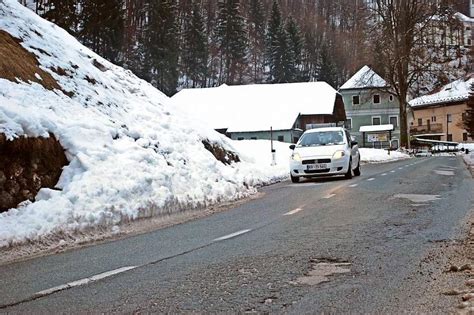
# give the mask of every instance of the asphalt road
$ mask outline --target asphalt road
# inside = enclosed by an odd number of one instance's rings
[[[288,181],[264,188],[261,197],[208,217],[133,237],[12,264],[0,266],[0,313],[169,312],[220,312],[350,313],[448,312],[452,306],[440,298],[440,289],[430,284],[445,267],[426,263],[426,254],[438,244],[462,238],[467,231],[465,221],[473,206],[473,180],[458,157],[434,157],[363,166],[362,176],[351,179],[319,179],[293,184]]]

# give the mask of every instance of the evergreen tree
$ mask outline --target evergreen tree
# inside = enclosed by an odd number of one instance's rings
[[[149,4],[149,14],[148,21],[145,32],[145,57],[149,74],[148,80],[155,86],[164,93],[169,96],[173,95],[176,91],[178,84],[178,79],[179,75],[178,70],[178,42],[179,38],[178,26],[176,20],[176,0],[150,0]]]
[[[265,22],[263,10],[263,5],[261,0],[251,0],[250,5],[248,22],[249,42],[250,49],[249,50],[251,69],[252,73],[251,76],[253,83],[261,83],[263,79],[264,67],[264,57],[263,59],[265,48]]]
[[[182,54],[183,73],[186,79],[190,79],[192,83],[192,87],[206,87],[207,71],[207,65],[209,56],[208,47],[208,40],[203,16],[198,4],[195,2],[192,8],[191,17],[188,17],[185,22],[184,38],[184,42]]]
[[[46,0],[44,4],[44,14],[42,14],[42,17],[54,23],[64,29],[68,31],[70,34],[75,35],[77,30],[78,22],[78,14],[77,10],[79,2],[78,0]]]
[[[78,35],[80,40],[87,46],[103,57],[116,64],[120,64],[120,52],[122,47],[123,29],[123,13],[122,0],[82,0],[81,6],[82,10],[79,18],[82,23],[81,29]]]
[[[219,9],[216,33],[216,42],[220,52],[220,75],[221,81],[229,84],[242,83],[243,76],[246,64],[247,50],[247,42],[244,18],[240,15],[239,8],[239,0],[225,0],[219,4]]]
[[[322,45],[320,52],[319,66],[319,70],[318,81],[324,81],[330,85],[334,88],[338,88],[338,84],[337,69],[336,65],[333,60],[330,53],[330,47],[326,43]]]
[[[268,76],[267,81],[274,83],[292,82],[293,78],[293,74],[291,68],[292,65],[291,56],[288,51],[289,43],[288,37],[283,25],[281,13],[278,3],[274,0],[267,33],[267,56]]]
[[[288,51],[290,64],[288,66],[292,79],[296,81],[300,81],[303,80],[302,71],[302,59],[303,41],[300,30],[297,24],[294,19],[291,17],[287,20],[286,29],[288,35],[289,43],[289,49]]]

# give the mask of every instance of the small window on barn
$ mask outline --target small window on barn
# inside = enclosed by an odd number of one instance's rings
[[[257,137],[251,137],[251,140],[257,140]]]
[[[422,124],[422,120],[420,117],[418,120],[418,126],[422,126],[423,122]]]
[[[466,46],[471,46],[472,44],[472,40],[470,39],[466,39]]]
[[[432,122],[436,122],[436,116],[432,116],[431,119]]]
[[[468,139],[468,135],[465,131],[463,134],[463,141],[467,141]]]
[[[393,102],[394,98],[394,96],[392,95],[389,96],[389,101],[392,102]]]
[[[447,114],[447,122],[450,122],[448,123],[452,122],[452,115],[451,114]]]
[[[284,142],[284,136],[278,136],[278,141],[283,142]]]
[[[374,95],[373,96],[373,103],[375,104],[379,104],[380,102],[380,95],[376,94]]]
[[[352,95],[352,104],[355,105],[359,105],[360,103],[360,99],[358,95],[354,95],[353,97]]]
[[[447,141],[453,141],[452,134],[448,134],[447,137]]]
[[[238,137],[237,141],[238,140],[241,141],[239,140],[244,140],[244,137]]]

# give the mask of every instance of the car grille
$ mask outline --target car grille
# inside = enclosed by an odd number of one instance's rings
[[[314,159],[310,160],[303,160],[302,163],[304,165],[310,164],[325,163],[331,163],[331,159]]]

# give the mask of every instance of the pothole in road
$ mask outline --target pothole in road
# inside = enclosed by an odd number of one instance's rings
[[[397,194],[392,198],[402,198],[407,199],[415,203],[422,203],[426,202],[435,201],[439,199],[439,195],[435,195],[415,194]]]
[[[335,275],[339,274],[350,273],[351,271],[350,267],[352,263],[345,262],[318,260],[313,260],[312,268],[306,276],[300,277],[295,280],[296,284],[302,284],[309,285],[313,286],[322,283],[330,281],[329,277]]]

